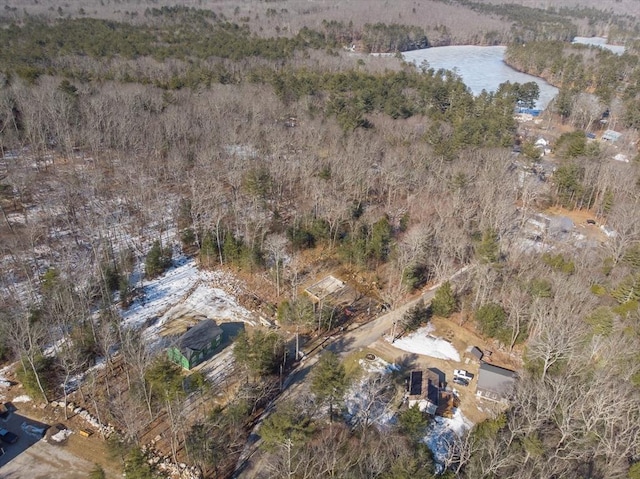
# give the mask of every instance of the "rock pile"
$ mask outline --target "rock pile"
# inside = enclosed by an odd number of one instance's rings
[[[100,423],[100,421],[83,408],[75,405],[73,402],[67,402],[67,409],[82,418],[103,436],[108,437],[115,432],[115,428],[111,425],[107,425]],[[50,406],[54,408],[64,408],[64,401],[51,401]]]
[[[148,463],[153,466],[165,477],[175,479],[202,479],[201,471],[197,467],[188,465],[184,463],[176,463],[168,456],[163,455],[155,449],[155,445],[160,439],[160,435],[152,440],[150,444],[142,447],[143,452],[147,458]],[[67,402],[67,409],[73,413],[79,416],[105,437],[108,437],[115,432],[115,428],[111,425],[105,425],[101,423],[85,409],[76,405],[72,402]],[[49,405],[53,408],[64,408],[64,401],[52,401]]]
[[[202,477],[201,471],[195,466],[190,466],[184,463],[174,463],[171,458],[163,455],[155,449],[155,444],[159,439],[159,435],[148,445],[141,447],[142,451],[147,458],[147,462],[165,477],[176,479],[201,479]]]

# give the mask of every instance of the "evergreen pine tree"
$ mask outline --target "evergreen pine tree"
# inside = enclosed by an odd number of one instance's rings
[[[457,309],[457,299],[454,293],[450,282],[446,281],[437,290],[431,304],[433,313],[438,316],[443,317],[450,317]]]

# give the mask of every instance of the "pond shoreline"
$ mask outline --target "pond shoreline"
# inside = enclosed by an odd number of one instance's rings
[[[477,96],[484,90],[490,92],[496,91],[499,85],[508,81],[512,83],[519,83],[536,82],[540,88],[540,96],[536,104],[537,109],[545,109],[559,92],[558,88],[542,77],[537,76],[518,70],[505,61],[507,46],[492,46],[462,45],[460,46],[434,47],[425,49],[406,52],[402,54],[404,60],[413,63],[419,67],[426,61],[428,68],[436,70],[443,69],[452,71],[459,75],[472,93]]]

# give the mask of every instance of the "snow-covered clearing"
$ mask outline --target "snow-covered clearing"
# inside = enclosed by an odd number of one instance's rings
[[[429,448],[433,454],[436,465],[436,469],[438,473],[442,472],[448,456],[452,447],[454,446],[456,439],[460,437],[474,425],[464,417],[460,409],[455,409],[454,415],[450,419],[438,416],[434,417],[433,421],[429,425],[426,433],[422,440]]]
[[[447,341],[443,339],[435,337],[430,334],[434,329],[432,325],[428,325],[407,336],[393,342],[393,346],[397,348],[409,352],[429,356],[434,358],[447,360],[460,361],[460,355],[453,345]]]
[[[173,331],[168,331],[173,321],[187,318],[189,326],[205,318],[214,319],[218,324],[233,321],[243,322],[252,325],[256,324],[253,314],[240,305],[231,294],[216,286],[223,286],[233,292],[240,290],[236,279],[223,271],[202,271],[198,269],[195,260],[180,256],[174,262],[175,266],[159,277],[142,282],[142,294],[133,302],[129,308],[120,310],[124,327],[141,330],[143,339],[150,351],[160,353],[175,340],[175,335],[185,331],[187,324],[181,325],[184,329],[177,328]],[[66,387],[68,393],[76,389],[90,371],[105,368],[105,358],[100,358],[95,365],[81,373],[69,378]],[[218,383],[224,381],[227,376],[216,367],[217,361],[211,364],[207,360],[207,367],[213,371],[203,371]],[[224,364],[228,366],[232,364],[231,348],[226,348]],[[51,347],[52,354],[57,351],[57,344]]]
[[[148,343],[150,348],[156,350],[165,346],[161,336],[162,332],[174,320],[187,317],[198,319],[210,318],[219,323],[233,321],[237,321],[255,325],[256,322],[251,312],[240,305],[233,296],[215,285],[222,284],[229,284],[233,287],[233,281],[226,273],[218,271],[214,272],[201,271],[197,267],[195,260],[182,257],[177,260],[176,265],[158,278],[143,282],[143,291],[140,297],[135,300],[129,308],[121,311],[125,328],[144,329],[143,337]]]
[[[149,281],[143,281],[143,295],[134,301],[127,309],[122,311],[123,322],[126,327],[138,329],[145,325],[151,318],[158,317],[185,297],[198,281],[200,277],[195,261],[181,258],[176,262],[176,266],[170,269],[162,276]]]
[[[238,321],[245,322],[255,326],[251,313],[247,310],[239,305],[234,298],[221,289],[212,287],[208,284],[200,283],[195,288],[185,299],[168,310],[153,327],[160,327],[172,319],[188,316],[203,316],[219,321],[217,322]],[[206,277],[202,278],[205,275],[201,275],[200,281],[206,281]],[[154,329],[150,327],[148,331]]]
[[[17,403],[21,403],[28,402],[32,401],[32,398],[30,396],[26,395],[22,395],[15,397],[12,402]]]
[[[393,422],[395,411],[391,406],[394,398],[395,388],[388,374],[398,369],[398,367],[379,358],[372,360],[360,359],[359,363],[365,373],[359,381],[355,381],[348,390],[345,396],[346,417],[354,426],[360,424],[368,425],[372,424],[383,430]]]

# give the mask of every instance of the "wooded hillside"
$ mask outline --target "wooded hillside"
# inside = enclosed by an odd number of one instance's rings
[[[349,419],[341,412],[350,377],[338,357],[325,353],[309,373],[309,395],[279,404],[263,425],[265,477],[346,477],[381,478],[480,477],[640,478],[640,169],[637,159],[640,66],[635,43],[621,56],[566,43],[576,34],[616,32],[623,41],[637,35],[638,23],[625,0],[616,14],[599,6],[546,9],[464,1],[393,4],[390,15],[382,3],[220,2],[207,9],[106,1],[93,5],[40,1],[37,5],[4,7],[0,35],[0,360],[15,364],[19,381],[37,401],[66,400],[73,378],[99,363],[76,394],[118,430],[112,441],[131,477],[152,477],[153,473],[137,446],[150,436],[150,426],[166,420],[172,461],[185,460],[210,477],[230,477],[258,418],[280,391],[292,359],[288,333],[307,335],[312,343],[349,327],[351,310],[312,303],[302,292],[301,277],[310,280],[314,269],[347,271],[360,282],[357,295],[392,310],[426,285],[440,283],[462,268],[467,274],[441,288],[432,305],[413,308],[404,326],[414,329],[434,316],[448,317],[478,333],[521,367],[508,407],[455,440],[441,469],[420,439],[430,420],[418,410],[394,407],[403,378],[375,378],[367,391],[398,417],[390,430],[379,431],[367,415]],[[209,404],[228,377],[182,372],[147,344],[149,338],[123,320],[132,304],[145,309],[143,284],[188,261],[205,270],[256,281],[250,293],[233,286],[275,328],[239,333],[228,357],[239,385],[221,407]],[[513,115],[517,106],[530,106],[537,92],[534,84],[503,84],[497,91],[473,96],[456,73],[412,66],[396,56],[369,56],[366,51],[392,52],[445,43],[495,44],[509,41],[508,62],[559,85],[561,93],[540,123],[520,127]],[[551,215],[581,213],[593,221],[553,233]],[[625,133],[616,146],[586,136],[605,129],[606,119]],[[538,135],[553,135],[551,158],[535,145]],[[624,149],[626,162],[611,159]]]

